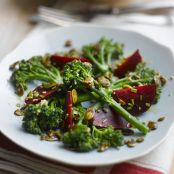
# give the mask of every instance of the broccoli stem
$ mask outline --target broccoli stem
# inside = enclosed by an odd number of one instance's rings
[[[96,111],[101,108],[102,104],[101,102],[98,102],[96,103],[91,107]]]
[[[92,54],[88,51],[86,51],[86,53],[88,57],[92,62],[96,64],[97,68],[103,73],[106,73],[104,72],[108,71],[109,68],[108,65],[107,65],[104,63],[102,62],[105,60],[102,60],[102,56],[100,56],[101,58],[101,63],[98,62]]]
[[[84,101],[89,101],[93,100],[93,99],[92,95],[88,94],[81,94],[78,96],[77,103],[86,102]],[[64,105],[65,103],[65,98],[60,98],[59,101],[61,105]]]
[[[99,58],[101,62],[101,64],[105,64],[104,55],[104,53],[105,45],[102,45],[101,48]]]
[[[137,85],[137,83],[150,83],[153,79],[148,78],[144,79],[130,80],[130,79],[126,77],[126,78],[121,79],[112,84],[111,89],[114,89],[119,88],[124,86],[122,85]]]
[[[81,94],[78,96],[77,103],[79,103],[92,100],[94,98],[89,94]]]
[[[40,74],[34,74],[36,75],[27,76],[29,77],[27,81],[31,81],[37,79],[37,80],[41,80],[47,82],[53,83],[57,83],[57,79],[56,81],[54,77],[53,79],[51,76]]]
[[[104,101],[110,106],[127,121],[139,130],[145,134],[149,131],[148,127],[147,127],[138,120],[123,108],[121,107],[119,103],[118,103],[111,97],[101,88],[99,90],[94,88],[91,88],[91,90],[98,94],[102,99]]]
[[[109,53],[107,56],[107,64],[110,65],[111,65],[111,59],[112,53]]]

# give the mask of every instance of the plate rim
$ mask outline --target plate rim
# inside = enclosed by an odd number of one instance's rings
[[[114,164],[116,164],[129,160],[144,156],[150,152],[162,143],[167,137],[170,131],[174,124],[172,122],[161,140],[156,143],[152,146],[148,148],[143,152],[138,154],[133,157],[128,157],[123,159],[116,162],[113,161],[109,162],[101,162],[97,164],[79,164],[75,162],[69,162],[64,160],[52,158],[52,157],[41,154],[39,152],[31,150],[26,147],[23,146],[14,139],[14,138],[7,134],[6,133],[1,127],[0,129],[1,133],[11,141],[20,147],[30,152],[43,158],[49,159],[49,160],[75,166],[106,166]],[[170,52],[173,58],[173,63],[174,61],[174,55],[172,50],[166,46],[142,34],[135,31],[132,31],[124,29],[109,27],[105,26],[105,27],[97,25],[91,24],[93,25],[81,25],[78,24],[59,28],[56,28],[50,29],[41,33],[36,35],[37,36],[32,36],[32,35],[26,38],[20,43],[19,43],[17,47],[5,56],[4,56],[0,62],[0,66],[1,68],[3,64],[3,62],[4,64],[8,57],[9,60],[10,55],[14,53],[19,47],[29,40],[33,39],[34,38],[36,39],[44,35],[66,28],[79,27],[96,28],[100,29],[98,28],[113,30],[117,31],[133,33],[150,41],[159,46],[164,48],[169,52]]]

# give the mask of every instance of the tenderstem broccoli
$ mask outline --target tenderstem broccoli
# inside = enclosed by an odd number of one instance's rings
[[[65,65],[64,70],[64,81],[65,85],[73,84],[73,87],[76,88],[84,88],[82,87],[87,88],[96,95],[94,95],[94,97],[99,96],[101,99],[103,101],[109,105],[110,106],[127,121],[138,129],[145,134],[149,131],[148,127],[143,124],[137,119],[128,112],[118,103],[113,99],[110,92],[107,92],[108,89],[103,88],[98,85],[96,79],[95,81],[90,70],[89,66],[81,62],[77,61],[73,61]],[[73,72],[72,67],[77,69],[81,69],[81,71]],[[85,82],[88,80],[86,79],[90,79],[88,84],[87,86]],[[79,79],[78,77],[80,76],[81,78]],[[76,83],[73,82],[75,81]]]
[[[116,43],[111,40],[107,39],[104,37],[103,36],[96,44],[92,44],[84,46],[83,49],[84,57],[85,57],[91,60],[96,66],[100,71],[102,73],[104,73],[108,71],[109,70],[112,63],[111,60],[113,58],[119,58],[123,53],[123,45],[119,43]]]
[[[123,136],[120,130],[113,130],[115,129],[111,126],[108,127],[104,129],[99,129],[94,126],[91,128],[86,125],[82,124],[77,124],[68,132],[65,133],[62,140],[65,146],[66,147],[71,149],[75,151],[84,152],[86,152],[94,149],[98,147],[100,151],[102,151],[106,149],[101,150],[103,145],[103,144],[107,144],[107,147],[111,146],[113,147],[117,147],[122,145],[123,143]]]
[[[18,69],[15,70],[12,75],[12,82],[15,84],[16,88],[16,93],[19,95],[23,95],[24,92],[27,88],[27,84],[28,82],[32,82],[34,80],[38,80],[49,83],[62,83],[62,78],[60,74],[60,72],[57,68],[50,64],[45,65],[43,62],[43,60],[44,58],[40,56],[35,56],[28,60],[21,60],[23,61],[19,62]]]

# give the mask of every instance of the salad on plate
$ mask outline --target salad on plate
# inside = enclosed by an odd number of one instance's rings
[[[65,46],[70,48],[68,52],[60,52],[53,54],[46,54],[42,56],[34,56],[29,59],[16,62],[9,67],[12,70],[11,81],[15,88],[15,91],[18,96],[26,96],[22,106],[17,104],[18,108],[14,113],[19,116],[23,116],[22,123],[23,130],[29,133],[39,135],[41,140],[52,141],[62,141],[64,147],[71,150],[81,152],[86,152],[97,149],[102,152],[110,147],[117,148],[125,144],[129,147],[134,147],[135,143],[139,143],[143,141],[146,134],[157,128],[157,123],[150,120],[146,122],[141,121],[141,115],[148,110],[150,107],[158,102],[162,89],[166,82],[165,78],[158,72],[148,67],[141,54],[141,51],[137,49],[127,57],[124,56],[124,44],[116,42],[107,38],[103,37],[98,42],[84,45],[81,50],[73,49],[71,41],[66,41]],[[138,131],[140,132],[140,136],[136,139],[125,139],[125,137],[132,135]],[[30,83],[36,86],[32,90]],[[158,121],[165,120],[161,116]]]

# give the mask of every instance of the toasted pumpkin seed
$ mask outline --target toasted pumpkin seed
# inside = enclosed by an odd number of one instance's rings
[[[134,134],[134,131],[131,129],[123,129],[122,131],[123,135],[128,136],[130,136]]]
[[[149,121],[147,126],[148,126],[150,130],[154,130],[157,129],[157,123],[153,121]]]
[[[140,143],[144,141],[144,138],[142,137],[140,137],[135,140],[137,141],[135,142]]]
[[[164,121],[165,117],[163,116],[164,117],[160,117],[158,120],[158,122]]]
[[[22,116],[23,114],[23,113],[20,109],[16,109],[18,110],[15,110],[14,114],[17,116]]]

